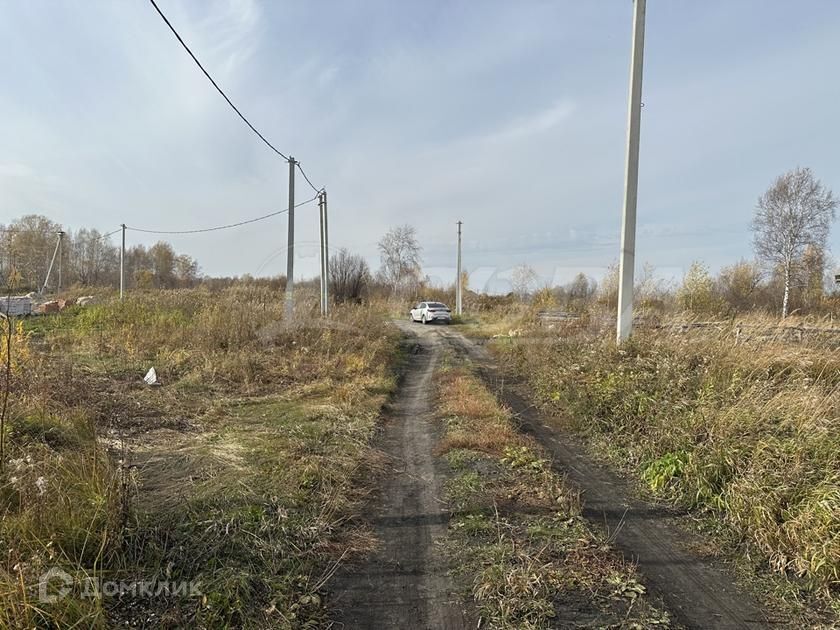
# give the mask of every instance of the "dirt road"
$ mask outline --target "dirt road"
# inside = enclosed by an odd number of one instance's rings
[[[382,545],[377,553],[362,565],[348,567],[334,585],[334,606],[341,611],[338,621],[349,628],[466,628],[468,616],[452,594],[454,588],[447,578],[445,563],[435,554],[435,541],[445,534],[449,515],[440,499],[442,469],[436,465],[433,450],[438,434],[432,407],[434,396],[431,380],[439,353],[447,346],[474,364],[483,380],[518,417],[523,431],[532,435],[553,457],[553,466],[582,490],[585,503],[584,515],[597,526],[608,528],[614,546],[638,564],[649,590],[662,599],[676,622],[687,628],[755,628],[770,625],[759,605],[739,588],[718,561],[699,557],[690,550],[691,536],[677,526],[668,511],[635,498],[630,484],[591,460],[580,441],[544,420],[519,390],[504,381],[486,350],[451,328],[397,322],[413,345],[406,373],[385,428],[382,447],[393,458],[394,468],[370,517]]]
[[[433,452],[438,433],[432,402],[432,379],[442,340],[434,334],[415,336],[409,332],[408,359],[399,391],[386,417],[380,448],[389,456],[391,469],[384,486],[368,517],[380,542],[380,548],[362,564],[350,565],[335,578],[332,606],[337,611],[336,624],[347,628],[458,630],[468,627],[465,614],[447,574],[449,568],[436,551],[435,543],[446,533],[449,516],[445,503],[441,500],[443,471],[436,463]]]
[[[584,516],[597,526],[606,527],[612,536],[612,545],[637,564],[650,590],[661,597],[675,621],[686,627],[726,629],[767,627],[769,621],[755,600],[736,586],[734,579],[719,562],[698,556],[689,549],[693,546],[698,549],[700,541],[678,526],[673,515],[668,510],[636,498],[631,484],[592,460],[580,440],[546,421],[514,383],[504,381],[488,352],[453,329],[439,329],[432,333],[443,338],[448,344],[475,364],[483,380],[518,417],[522,430],[532,435],[554,458],[553,465],[583,492]]]

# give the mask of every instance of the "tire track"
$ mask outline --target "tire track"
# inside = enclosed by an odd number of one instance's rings
[[[584,517],[611,532],[612,545],[637,564],[650,590],[661,597],[676,622],[688,628],[743,629],[763,628],[774,625],[753,597],[737,586],[734,579],[719,561],[692,553],[688,548],[694,536],[678,527],[672,514],[663,508],[636,498],[632,484],[590,459],[580,439],[563,431],[541,417],[535,406],[503,377],[487,351],[456,331],[439,329],[432,334],[445,340],[459,354],[468,358],[475,364],[482,379],[513,412],[519,419],[523,431],[532,435],[554,457],[553,465],[583,491]]]
[[[380,544],[379,548],[363,562],[347,565],[334,577],[331,604],[336,613],[333,620],[337,626],[353,629],[430,629],[459,630],[467,628],[467,616],[448,576],[446,563],[436,552],[435,542],[446,534],[450,514],[441,498],[442,471],[436,466],[433,450],[439,434],[432,408],[432,378],[440,349],[440,338],[427,335],[415,336],[407,326],[402,327],[409,332],[413,346],[406,363],[404,377],[386,417],[380,447],[391,459],[392,469],[379,496],[371,507],[370,520]]]

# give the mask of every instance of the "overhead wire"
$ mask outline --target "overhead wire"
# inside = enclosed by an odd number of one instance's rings
[[[316,194],[322,193],[325,187],[318,188],[314,185],[305,172],[300,162],[297,162],[297,167],[307,183],[312,189]]]
[[[257,217],[234,223],[206,228],[183,230],[158,230],[126,226],[126,230],[145,233],[156,234],[169,234],[173,235],[182,234],[190,234],[203,233],[234,228],[264,220],[284,213],[288,212],[288,208],[280,210]],[[316,196],[301,202],[294,205],[294,209],[310,203],[319,198]]]
[[[201,63],[162,11],[154,0],[148,0],[166,24],[182,46],[214,87],[246,125],[274,152],[285,160],[289,161],[289,157],[276,148],[244,115],[221,88]]]
[[[107,238],[121,231],[123,227],[118,228],[118,229],[108,233],[104,234],[98,237],[102,239]]]
[[[290,160],[290,158],[274,146],[244,115],[221,88],[192,51],[160,8],[155,0],[148,0],[184,49],[189,55],[205,76],[233,110],[242,120],[260,139],[264,143],[273,151],[285,160]],[[318,194],[324,191],[324,187],[316,187],[305,172],[299,161],[296,161],[296,165],[306,182],[315,193]]]
[[[114,231],[103,234],[95,238],[97,239],[94,240],[103,240],[110,237],[111,236],[118,233],[122,230],[122,226]]]

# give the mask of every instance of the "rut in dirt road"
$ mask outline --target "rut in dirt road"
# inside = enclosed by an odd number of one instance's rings
[[[445,340],[457,353],[470,359],[487,385],[518,418],[523,431],[533,436],[553,457],[553,465],[583,492],[584,516],[595,525],[606,526],[612,535],[612,544],[628,558],[636,562],[650,590],[661,597],[676,622],[688,628],[716,629],[761,628],[771,625],[756,600],[737,586],[732,576],[715,560],[698,556],[687,548],[694,537],[679,527],[667,510],[636,498],[631,484],[592,460],[580,440],[542,418],[531,402],[503,378],[486,350],[452,330],[437,329],[433,334]]]
[[[403,380],[386,420],[380,446],[391,459],[392,466],[381,493],[368,515],[380,545],[364,562],[349,564],[334,578],[332,603],[337,627],[352,629],[442,629],[460,630],[467,627],[467,617],[447,575],[448,567],[436,552],[435,542],[445,535],[450,516],[442,499],[441,472],[436,466],[433,450],[437,440],[438,430],[432,407],[432,378],[440,347],[439,339],[424,336],[413,339]]]

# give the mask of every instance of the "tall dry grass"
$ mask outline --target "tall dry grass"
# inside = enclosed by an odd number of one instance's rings
[[[787,322],[783,330],[770,318],[756,317],[695,327],[688,322],[661,322],[658,327],[640,327],[627,345],[616,347],[611,331],[581,330],[579,326],[539,332],[496,346],[506,360],[528,379],[541,402],[564,417],[571,427],[590,435],[622,465],[636,472],[652,492],[688,508],[714,514],[719,525],[717,533],[742,552],[802,588],[823,597],[829,608],[837,605],[840,588],[840,362],[835,334],[818,332],[819,323],[810,322],[804,335],[795,331],[804,324]]]
[[[192,624],[207,627],[299,627],[324,620],[319,596],[336,561],[354,546],[367,544],[365,538],[346,525],[360,493],[359,478],[372,455],[368,448],[380,407],[392,387],[397,338],[375,311],[363,306],[338,307],[330,320],[319,320],[305,304],[290,322],[283,319],[282,294],[257,287],[233,287],[216,293],[201,289],[132,294],[123,302],[106,298],[99,304],[26,321],[16,351],[9,426],[10,463],[0,482],[0,627],[100,627],[121,623],[177,627]],[[202,583],[204,596],[196,599],[83,598],[78,592],[48,605],[37,600],[39,575],[56,566],[78,579],[175,579]],[[155,367],[164,386],[150,389],[140,379],[149,367]]]

